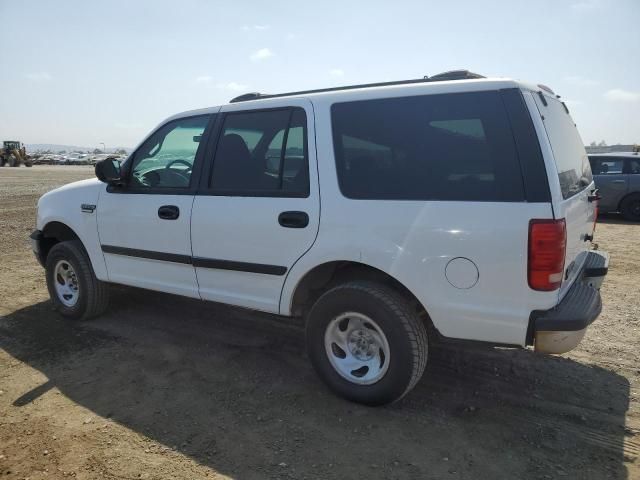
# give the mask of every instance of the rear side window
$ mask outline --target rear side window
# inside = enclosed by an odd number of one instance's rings
[[[572,119],[565,106],[555,98],[545,96],[545,102],[540,98],[542,94],[534,95],[539,112],[542,116],[545,128],[553,153],[563,198],[567,199],[580,192],[590,185],[593,180],[590,166],[583,142]]]
[[[223,195],[260,196],[291,196],[306,197],[309,193],[309,180],[307,151],[306,114],[302,108],[288,108],[284,109],[248,111],[228,113],[225,116],[213,163],[211,187],[214,192]]]
[[[349,198],[362,199],[506,201],[522,201],[524,197],[522,178],[510,125],[499,92],[476,92],[369,100],[334,104],[332,108],[333,138],[339,182],[342,193]]]

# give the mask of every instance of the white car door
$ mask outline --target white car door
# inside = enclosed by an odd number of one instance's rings
[[[107,186],[100,196],[97,211],[98,231],[110,281],[118,283],[199,298],[195,273],[191,258],[190,220],[194,196],[197,185],[204,141],[200,142],[212,115],[199,115],[173,120],[158,128],[136,151],[123,167],[125,185],[121,187]]]
[[[194,201],[191,226],[193,259],[202,298],[277,313],[284,280],[289,269],[313,244],[318,231],[320,208],[317,174],[313,111],[310,101],[301,99],[262,100],[259,107],[238,103],[222,106],[216,123],[215,138],[208,150],[206,163],[210,167],[203,174],[201,188]]]

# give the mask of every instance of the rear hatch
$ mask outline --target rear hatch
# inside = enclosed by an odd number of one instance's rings
[[[555,176],[551,175],[550,182],[559,182],[559,191],[555,192],[552,184],[552,192],[554,215],[556,219],[564,219],[566,223],[566,248],[563,281],[560,290],[560,299],[562,299],[578,276],[591,246],[590,238],[593,234],[597,212],[597,202],[588,200],[595,188],[587,155],[581,138],[565,104],[552,95],[541,92],[533,95],[538,111],[542,118],[553,156],[556,171]]]

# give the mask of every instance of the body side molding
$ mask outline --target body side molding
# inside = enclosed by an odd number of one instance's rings
[[[106,245],[102,245],[101,248],[104,253],[142,258],[154,260],[185,264],[190,264],[195,267],[237,271],[282,276],[288,271],[287,267],[274,265],[234,261],[229,260],[194,257],[188,255],[176,254],[161,252]]]

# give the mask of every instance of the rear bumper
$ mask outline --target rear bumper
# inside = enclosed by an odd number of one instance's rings
[[[537,352],[556,354],[568,352],[577,346],[585,335],[587,327],[598,317],[602,309],[601,295],[599,290],[608,271],[609,256],[606,252],[590,251],[584,265],[580,278],[576,280],[569,291],[558,305],[552,309],[532,312],[530,321],[533,328],[533,344]]]

